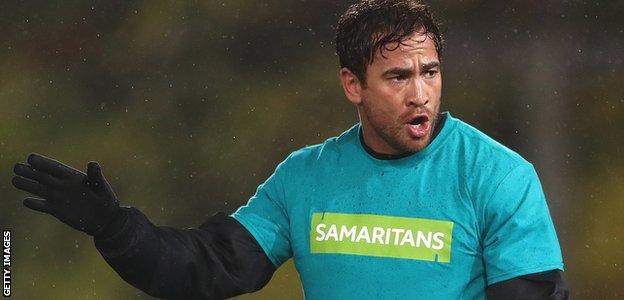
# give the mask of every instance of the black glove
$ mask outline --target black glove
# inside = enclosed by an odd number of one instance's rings
[[[27,160],[28,164],[19,163],[14,166],[14,173],[19,176],[14,176],[12,182],[15,187],[38,196],[44,199],[28,197],[23,200],[24,205],[31,209],[50,214],[72,227],[93,236],[100,235],[121,211],[118,200],[102,173],[98,163],[92,161],[87,164],[87,174],[47,157],[36,154],[30,154]]]

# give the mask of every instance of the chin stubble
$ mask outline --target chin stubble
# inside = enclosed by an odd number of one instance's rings
[[[384,133],[383,137],[385,141],[395,149],[399,150],[401,153],[399,154],[415,153],[420,151],[430,144],[432,135],[433,132],[437,123],[437,113],[435,114],[429,114],[431,124],[426,136],[414,146],[410,146],[411,137],[404,131],[404,124],[401,123],[400,125],[395,127],[394,134],[394,138]]]

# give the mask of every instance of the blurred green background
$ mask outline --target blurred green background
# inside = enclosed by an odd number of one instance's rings
[[[350,1],[245,1],[0,1],[0,227],[13,229],[13,297],[17,299],[146,299],[152,298],[121,280],[97,253],[90,238],[47,216],[25,209],[20,201],[24,194],[11,187],[12,166],[32,152],[46,154],[83,170],[89,160],[98,160],[122,201],[145,212],[155,224],[182,227],[197,226],[216,211],[232,212],[247,201],[257,187],[289,152],[338,134],[357,121],[355,109],[346,101],[339,84],[333,38],[335,23]],[[572,293],[576,299],[617,298],[624,297],[624,157],[624,44],[623,1],[446,1],[430,3],[444,23],[447,45],[443,61],[443,110],[448,110],[526,157],[538,170],[559,236]],[[301,299],[302,293],[298,276],[290,260],[262,291],[239,299]]]

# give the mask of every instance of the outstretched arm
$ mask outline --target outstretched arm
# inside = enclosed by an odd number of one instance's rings
[[[24,205],[34,210],[50,214],[72,227],[93,236],[96,246],[106,260],[125,281],[153,296],[171,299],[220,299],[258,290],[266,284],[276,269],[252,236],[236,220],[221,213],[210,218],[198,228],[182,229],[155,226],[136,208],[119,206],[119,202],[112,189],[102,174],[100,166],[95,162],[88,162],[86,174],[54,160],[38,154],[30,154],[26,164],[15,164],[13,185],[41,198],[26,197]]]
[[[111,230],[117,233],[107,237],[95,236],[95,244],[104,258],[124,280],[151,295],[171,299],[222,299],[259,290],[268,282],[274,272],[275,268],[253,237],[234,219],[221,213],[212,216],[198,228],[182,229],[154,226],[141,212],[134,208],[122,208],[121,221],[116,222],[119,229]]]

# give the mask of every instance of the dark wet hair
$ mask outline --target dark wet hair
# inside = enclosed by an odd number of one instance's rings
[[[345,67],[355,74],[362,83],[366,85],[366,72],[368,65],[372,64],[378,49],[383,57],[383,50],[394,50],[405,41],[405,39],[417,31],[428,34],[434,41],[439,60],[442,57],[443,39],[436,22],[428,7],[416,0],[363,0],[358,3],[351,5],[340,18],[336,32],[336,49],[341,68]],[[387,44],[397,44],[395,48],[389,48]]]

